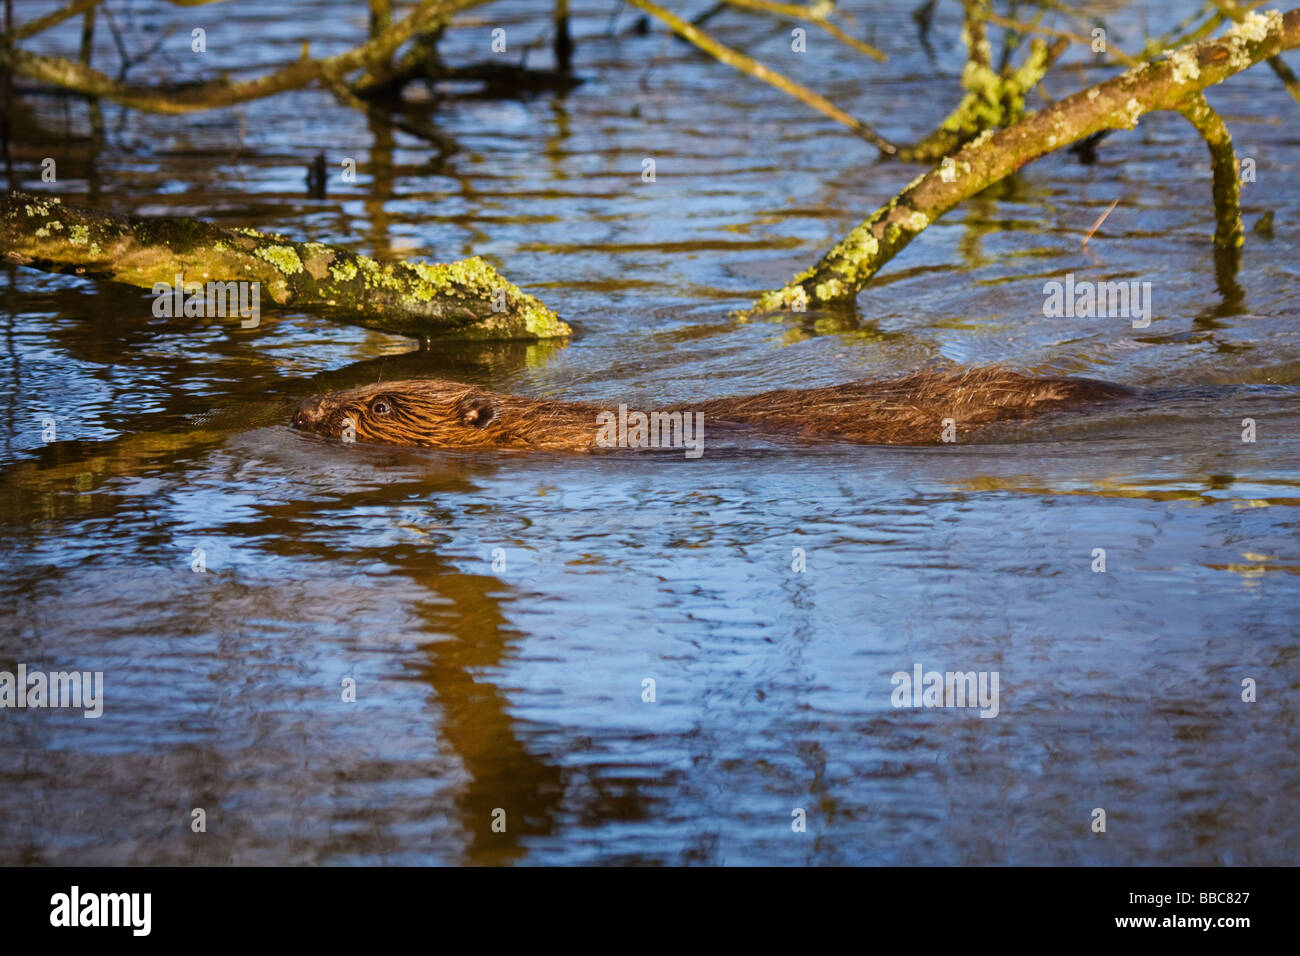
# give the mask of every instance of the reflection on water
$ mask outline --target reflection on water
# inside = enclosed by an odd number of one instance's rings
[[[106,712],[0,711],[0,861],[104,863],[1291,863],[1297,855],[1297,609],[1300,605],[1300,356],[1296,347],[1299,175],[1285,92],[1261,69],[1210,96],[1261,171],[1244,196],[1248,221],[1275,209],[1275,236],[1249,240],[1236,296],[1215,286],[1207,158],[1181,118],[1158,116],[1104,142],[1094,166],[1051,156],[936,223],[860,297],[858,313],[735,324],[726,312],[798,268],[917,173],[881,163],[858,140],[660,36],[606,35],[608,4],[576,4],[578,89],[524,100],[454,99],[430,112],[453,151],[307,92],[187,120],[129,115],[107,104],[97,139],[83,103],[25,99],[20,148],[60,156],[60,193],[116,208],[198,215],[349,244],[380,255],[487,256],[583,330],[570,344],[412,347],[409,342],[301,315],[264,315],[260,329],[154,318],[141,292],[9,268],[0,289],[5,423],[0,473],[0,667],[104,671]],[[992,362],[1113,379],[1144,388],[1141,401],[992,431],[977,443],[947,448],[713,447],[697,462],[674,455],[471,455],[338,445],[287,430],[288,409],[314,390],[432,375],[530,394],[649,403],[887,374],[929,362]],[[734,15],[715,29],[902,140],[922,135],[948,108],[905,8],[863,4],[892,63],[865,65],[841,50],[786,63],[783,33]],[[309,21],[314,52],[344,46],[361,27],[323,1],[294,23],[242,1],[209,31],[209,48],[248,34],[240,53],[263,65],[296,57]],[[1152,282],[1153,324],[1043,318],[1043,283],[1067,274]],[[1000,713],[891,707],[892,674],[914,667],[999,673]],[[302,168],[318,149],[358,159],[359,180],[305,199]],[[478,11],[526,36],[542,24],[521,2]],[[478,59],[481,27],[448,33],[448,59]],[[1116,196],[1122,201],[1086,250],[1078,239]],[[1162,24],[1179,18],[1154,6],[1120,15]],[[656,157],[657,182],[640,183],[642,157]],[[1052,93],[1065,93],[1087,73],[1055,77]],[[1095,807],[1107,811],[1106,834],[1089,831]],[[189,829],[201,806],[209,831]]]

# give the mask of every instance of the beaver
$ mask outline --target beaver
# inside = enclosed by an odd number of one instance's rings
[[[496,393],[471,385],[436,379],[387,382],[314,396],[300,404],[291,427],[330,437],[369,443],[451,449],[514,449],[587,452],[604,447],[691,447],[692,437],[702,450],[703,423],[731,434],[748,430],[778,436],[889,445],[923,445],[956,440],[972,430],[994,422],[1028,419],[1056,409],[1130,396],[1134,390],[1094,379],[1030,376],[994,367],[948,371],[923,370],[893,380],[852,382],[828,387],[780,389],[752,395],[665,406],[646,414],[592,403],[530,398]]]

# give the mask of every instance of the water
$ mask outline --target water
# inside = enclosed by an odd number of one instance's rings
[[[1209,94],[1258,172],[1243,194],[1247,227],[1274,209],[1272,238],[1249,233],[1237,294],[1222,294],[1214,277],[1208,157],[1184,119],[1160,114],[1104,141],[1096,165],[1053,154],[931,226],[858,300],[858,314],[737,323],[728,312],[797,271],[916,175],[806,109],[662,36],[606,35],[610,4],[575,3],[580,88],[518,101],[454,96],[427,110],[457,149],[447,154],[311,91],[188,118],[151,117],[104,104],[101,143],[80,100],[24,98],[14,158],[24,187],[39,188],[39,158],[55,156],[65,201],[266,227],[383,256],[486,257],[580,328],[570,344],[414,345],[304,314],[264,312],[262,326],[154,317],[143,292],[9,267],[0,292],[4,425],[0,483],[0,669],[103,671],[104,716],[57,710],[0,712],[0,861],[62,863],[851,863],[1283,864],[1296,862],[1300,449],[1297,247],[1300,195],[1294,104],[1267,69],[1252,70]],[[1143,388],[1136,402],[997,430],[953,448],[716,447],[694,462],[677,454],[479,455],[337,445],[286,428],[293,403],[318,390],[426,374],[527,394],[645,405],[891,374],[923,365],[997,362],[1036,372],[1083,374]],[[961,58],[955,9],[939,8],[932,62],[917,45],[908,5],[849,4],[892,61],[881,67],[809,33],[815,57],[788,54],[788,26],[728,14],[710,28],[901,141],[923,136],[952,105]],[[284,12],[238,1],[210,9],[131,3],[119,18],[135,51],[172,26],[174,42],[131,70],[134,79],[290,61],[308,38],[315,54],[344,50],[365,28],[355,4],[303,2]],[[1076,277],[1151,282],[1153,322],[1043,317],[1044,281]],[[1000,710],[893,708],[891,674],[923,669],[998,672]],[[489,57],[490,28],[505,25],[513,49],[545,35],[547,18],[523,2],[475,9],[443,45],[452,63]],[[1108,12],[1125,50],[1191,12],[1151,3]],[[318,151],[358,160],[359,181],[304,198],[304,165]],[[1046,83],[1058,97],[1100,74],[1074,65]],[[116,69],[116,48],[101,27],[95,62]],[[1121,202],[1085,250],[1079,239],[1117,196]],[[192,25],[208,29],[207,60],[187,50]],[[71,23],[45,42],[66,53],[80,34]],[[206,811],[207,833],[191,832],[193,809]],[[19,0],[19,21],[45,8]]]

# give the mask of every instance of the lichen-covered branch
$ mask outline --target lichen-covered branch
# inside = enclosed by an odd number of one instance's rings
[[[677,34],[727,65],[770,84],[848,128],[874,145],[885,154],[893,154],[897,149],[866,124],[853,117],[822,96],[747,56],[724,45],[700,29],[650,0],[628,0],[628,2],[660,20]]]
[[[1278,77],[1295,100],[1300,104],[1300,83],[1295,74],[1281,58],[1275,56],[1268,59],[1268,64]],[[1248,12],[1233,0],[1213,0],[1222,13],[1238,23],[1242,22]]]
[[[845,237],[808,270],[796,276],[786,287],[762,295],[746,314],[850,302],[872,277],[919,233],[953,207],[1041,156],[1108,129],[1133,129],[1143,114],[1159,110],[1180,110],[1199,92],[1279,52],[1300,46],[1300,8],[1284,14],[1276,11],[1249,14],[1220,37],[1183,47],[1161,61],[1145,63],[1099,85],[1080,91],[998,132],[988,131],[956,153],[952,163],[925,173]]]
[[[1032,42],[1025,62],[1015,70],[1001,74],[993,68],[991,47],[987,39],[985,24],[989,15],[987,0],[964,0],[965,17],[962,36],[968,50],[968,59],[963,69],[962,84],[966,92],[956,109],[927,137],[912,147],[900,148],[896,158],[906,161],[932,163],[950,154],[985,131],[1016,122],[1025,112],[1025,96],[1034,88],[1069,45],[1069,39],[1059,38],[1050,46],[1037,39]]]
[[[1177,110],[1196,127],[1205,140],[1211,154],[1213,183],[1212,189],[1216,219],[1215,245],[1221,248],[1236,248],[1244,243],[1244,233],[1240,205],[1240,174],[1229,132],[1221,117],[1212,109],[1202,93],[1196,93],[1188,98]]]
[[[250,229],[227,229],[193,219],[121,217],[62,203],[58,198],[13,192],[0,202],[0,259],[46,271],[103,278],[150,290],[160,283],[173,286],[178,275],[188,283],[257,282],[260,292],[278,306],[325,315],[368,328],[418,337],[502,339],[541,339],[568,335],[571,329],[537,299],[521,291],[478,256],[450,263],[384,262],[316,242],[300,242]]]

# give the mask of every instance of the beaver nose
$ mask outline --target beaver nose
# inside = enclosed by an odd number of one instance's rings
[[[297,429],[309,429],[320,422],[322,415],[322,396],[315,396],[304,401],[297,410],[290,426]]]

